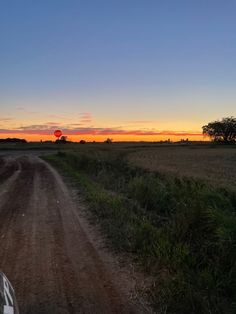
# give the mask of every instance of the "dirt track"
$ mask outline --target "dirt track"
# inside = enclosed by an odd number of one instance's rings
[[[116,280],[99,253],[84,231],[76,205],[73,201],[67,188],[58,174],[46,163],[35,156],[16,156],[0,157],[0,269],[8,276],[15,289],[21,314],[32,313],[56,314],[89,313],[136,313],[140,312],[129,302],[128,296],[116,286]]]

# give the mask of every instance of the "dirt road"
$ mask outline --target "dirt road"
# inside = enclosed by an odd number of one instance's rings
[[[116,281],[87,235],[82,225],[77,206],[71,197],[68,189],[54,169],[36,156],[29,155],[27,156],[14,156],[0,157],[0,268],[9,278],[15,289],[21,314],[29,313],[34,314],[42,313],[46,314],[57,313],[69,314],[76,313],[138,313],[137,309],[131,305],[127,296],[116,286]]]

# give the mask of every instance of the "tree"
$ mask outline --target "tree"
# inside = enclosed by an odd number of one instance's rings
[[[236,118],[232,116],[230,117],[226,117],[219,121],[219,120],[211,122],[206,125],[202,127],[204,135],[208,136],[213,140],[218,142],[231,143],[235,142],[236,140]]]
[[[104,142],[104,143],[111,144],[113,140],[111,138],[107,138]]]
[[[67,136],[61,136],[60,140],[63,142],[67,142]]]
[[[54,142],[58,144],[63,144],[68,143],[67,136],[61,136],[60,139],[58,139]]]

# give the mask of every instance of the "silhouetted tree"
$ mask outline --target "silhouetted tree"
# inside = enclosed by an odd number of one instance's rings
[[[236,140],[236,118],[234,117],[226,117],[219,121],[219,120],[211,122],[201,128],[203,129],[203,134],[208,136],[213,140],[218,142],[231,143],[235,142]]]
[[[106,138],[108,139],[104,141],[104,143],[111,144],[113,140],[109,138]]]
[[[57,144],[63,144],[68,143],[67,138],[67,136],[61,136],[59,140],[58,138],[55,142]]]
[[[86,141],[84,140],[80,140],[80,144],[86,144]]]

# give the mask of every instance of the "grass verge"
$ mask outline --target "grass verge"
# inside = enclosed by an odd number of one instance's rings
[[[154,281],[153,287],[150,291],[150,297],[155,308],[160,313],[236,313],[236,307],[236,202],[236,197],[235,193],[219,188],[212,187],[195,180],[151,173],[129,166],[122,155],[83,153],[85,154],[60,153],[43,157],[48,161],[75,179],[88,202],[91,211],[101,225],[110,242],[116,250],[131,253],[147,272],[153,275]]]

